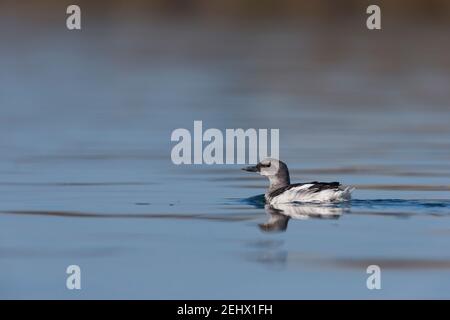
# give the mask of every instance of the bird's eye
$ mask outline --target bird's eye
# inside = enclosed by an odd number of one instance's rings
[[[270,162],[267,164],[261,164],[261,167],[270,167],[271,163]]]

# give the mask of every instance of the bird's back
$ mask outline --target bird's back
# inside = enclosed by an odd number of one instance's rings
[[[292,184],[286,186],[275,190],[266,194],[266,200],[271,204],[301,202],[340,202],[350,200],[353,189],[354,188],[342,186],[339,182],[315,182]]]

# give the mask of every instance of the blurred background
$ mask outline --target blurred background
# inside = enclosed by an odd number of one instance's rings
[[[449,246],[450,108],[450,1],[440,0],[359,1],[355,0],[242,0],[72,1],[50,0],[14,1],[0,0],[0,261],[2,265],[0,297],[7,298],[412,298],[449,297]],[[256,224],[265,218],[265,211],[238,201],[264,192],[265,180],[243,174],[237,166],[175,166],[170,160],[170,133],[177,128],[193,129],[193,120],[202,120],[204,128],[280,128],[280,155],[292,170],[292,181],[335,180],[356,186],[351,212],[335,221],[291,221],[286,233],[269,236],[259,231]],[[79,293],[66,290],[64,269],[70,264],[79,264],[86,273],[86,286]],[[365,267],[375,263],[385,269],[383,290],[376,293],[365,288]],[[81,6],[82,31],[66,29],[66,8],[73,3]],[[366,29],[366,7],[371,4],[380,5],[382,31]],[[25,274],[40,275],[30,279]]]

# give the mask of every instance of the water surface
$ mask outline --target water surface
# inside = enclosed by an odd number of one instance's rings
[[[14,37],[2,27],[2,38],[10,44],[0,51],[0,236],[0,298],[141,298],[160,299],[233,298],[260,299],[341,298],[450,298],[450,125],[449,97],[450,77],[444,29],[418,30],[414,38],[402,37],[411,29],[395,29],[374,41],[348,27],[310,28],[303,26],[276,26],[252,27],[185,25],[175,28],[162,24],[128,22],[96,25],[76,35],[50,28],[34,32],[33,41],[27,41],[27,26],[17,26]],[[278,230],[262,227],[271,217],[257,197],[268,184],[263,178],[240,171],[240,166],[176,166],[170,161],[171,131],[177,128],[193,129],[193,120],[202,120],[205,128],[280,128],[280,156],[291,168],[292,181],[336,181],[355,186],[354,200],[325,218],[319,216],[291,218]],[[82,271],[82,291],[68,291],[65,286],[67,265],[78,264]],[[366,289],[366,268],[374,263],[382,268],[382,291]]]

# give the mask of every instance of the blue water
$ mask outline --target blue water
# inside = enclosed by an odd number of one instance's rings
[[[161,298],[244,298],[248,299],[351,298],[450,298],[450,125],[449,94],[450,76],[442,41],[438,41],[439,29],[416,34],[415,39],[403,38],[403,29],[372,43],[365,35],[342,28],[244,27],[208,27],[183,25],[178,28],[144,22],[94,25],[82,33],[70,34],[51,27],[33,33],[33,41],[27,41],[32,28],[22,24],[13,35],[0,27],[2,39],[9,44],[0,51],[0,179],[0,298]],[[260,197],[268,183],[263,178],[242,172],[239,165],[207,166],[175,166],[170,160],[172,130],[179,128],[193,129],[193,120],[202,120],[205,128],[280,128],[280,154],[291,170],[292,181],[338,181],[356,187],[351,203],[327,209],[338,213],[331,217],[289,218],[286,229],[271,233],[259,227],[270,219]],[[66,290],[66,268],[75,263],[82,269],[82,290]],[[374,263],[382,269],[381,291],[366,289],[366,268]]]

